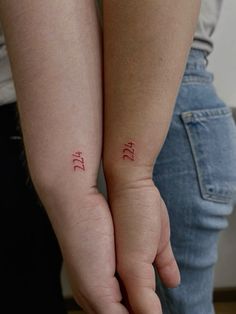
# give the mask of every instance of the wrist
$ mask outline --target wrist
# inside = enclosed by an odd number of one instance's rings
[[[32,171],[30,175],[35,189],[40,199],[47,211],[56,211],[63,215],[63,213],[74,208],[81,209],[93,196],[98,194],[98,190],[96,184],[96,176],[92,177],[84,176],[80,178],[75,176],[74,173],[68,175],[60,173],[55,174],[49,171],[47,175],[37,175],[35,172],[32,176]]]
[[[144,186],[149,186],[153,185],[152,175],[153,167],[152,165],[136,164],[137,165],[132,164],[132,166],[119,164],[114,166],[109,165],[109,166],[105,164],[103,167],[107,186],[108,194],[112,192],[119,191],[126,189],[139,187]]]
[[[134,183],[134,182],[150,180],[152,179],[152,175],[154,163],[154,153],[149,149],[141,149],[142,145],[134,140],[125,140],[121,143],[122,141],[118,139],[113,145],[108,145],[111,141],[105,144],[103,150],[103,167],[106,181],[109,186]]]

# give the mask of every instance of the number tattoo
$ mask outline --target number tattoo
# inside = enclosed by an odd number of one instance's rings
[[[124,160],[128,159],[126,160],[134,161],[135,159],[135,143],[132,141],[129,142],[125,144],[124,144],[122,159],[123,157],[123,161]]]
[[[72,159],[73,167],[74,171],[79,170],[85,171],[85,165],[84,158],[82,156],[82,152],[78,151],[72,154]]]

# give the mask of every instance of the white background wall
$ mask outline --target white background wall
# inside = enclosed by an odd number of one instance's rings
[[[216,31],[213,36],[215,44],[214,50],[209,59],[209,69],[213,71],[215,75],[215,84],[217,87],[220,96],[230,105],[236,107],[236,0],[224,0],[223,5],[222,12]]]
[[[214,35],[215,46],[213,52],[209,58],[209,69],[215,74],[215,84],[220,96],[228,105],[236,107],[236,0],[225,0],[224,2],[223,9],[217,29]],[[236,211],[235,211],[229,218],[229,226],[221,235],[219,245],[219,259],[215,271],[215,287],[228,287],[232,286],[236,287]],[[70,294],[70,290],[65,273],[63,270],[62,279],[65,296]],[[100,176],[100,182],[104,189],[104,184],[102,179]]]
[[[216,31],[214,35],[215,45],[214,50],[209,59],[209,69],[214,72],[215,78],[215,83],[219,95],[228,105],[236,107],[236,0],[224,0],[223,9]],[[215,271],[215,286],[219,287],[226,286],[232,286],[236,287],[236,229],[236,209],[229,219],[229,227],[221,234],[219,246],[219,259]]]

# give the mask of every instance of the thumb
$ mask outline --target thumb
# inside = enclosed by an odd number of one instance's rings
[[[161,234],[159,244],[160,245],[157,251],[157,254],[154,261],[154,264],[156,267],[161,280],[167,287],[171,288],[175,287],[179,285],[181,280],[180,276],[180,272],[175,258],[173,252],[170,241],[170,225],[168,212],[165,203],[162,198],[160,198],[161,220]]]
[[[156,256],[154,263],[156,267],[161,280],[167,287],[172,288],[177,287],[180,283],[181,280],[180,275],[179,269],[172,250],[171,245],[169,240],[167,243],[162,249]]]

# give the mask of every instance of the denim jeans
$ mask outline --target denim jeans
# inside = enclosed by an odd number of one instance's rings
[[[181,284],[176,288],[172,289],[164,287],[157,276],[157,292],[161,299],[164,314],[213,314],[214,310],[212,301],[214,266],[217,260],[217,251],[219,232],[228,226],[227,216],[232,212],[236,188],[236,129],[231,110],[218,96],[213,84],[213,74],[207,71],[207,56],[205,52],[197,49],[191,49],[182,82],[176,102],[169,131],[160,153],[156,161],[153,173],[153,179],[165,202],[169,213],[171,230],[171,243],[181,274]]]

